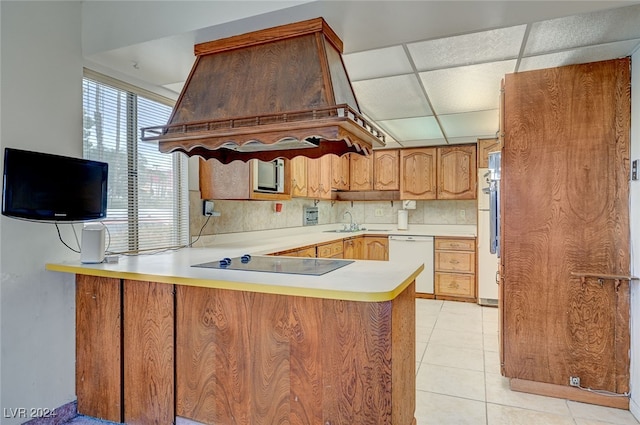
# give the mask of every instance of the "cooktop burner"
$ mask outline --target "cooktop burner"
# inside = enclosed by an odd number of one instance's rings
[[[193,265],[195,267],[235,270],[267,272],[291,274],[312,275],[319,276],[355,262],[351,260],[316,258],[293,258],[277,256],[251,256],[247,254],[241,257],[227,258],[215,261]]]

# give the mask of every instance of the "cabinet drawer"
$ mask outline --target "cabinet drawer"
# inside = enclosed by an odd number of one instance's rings
[[[435,291],[436,295],[447,295],[461,297],[468,297],[473,298],[475,295],[474,275],[446,273],[435,273]]]
[[[475,252],[435,251],[435,271],[459,272],[464,273],[475,273]]]
[[[343,245],[342,241],[338,241],[340,242],[336,242],[320,245],[317,246],[317,254],[318,258],[335,258],[341,255],[343,251]]]
[[[443,250],[466,251],[475,251],[475,239],[449,239],[435,238],[435,246],[434,244],[436,250]]]

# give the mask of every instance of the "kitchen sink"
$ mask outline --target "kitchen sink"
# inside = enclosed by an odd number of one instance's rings
[[[353,229],[355,230],[347,229],[339,229],[335,230],[328,230],[323,232],[341,233],[356,233],[364,230],[366,229]]]

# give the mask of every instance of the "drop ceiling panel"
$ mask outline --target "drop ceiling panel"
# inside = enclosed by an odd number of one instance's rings
[[[530,57],[526,57],[521,60],[518,71],[526,71],[593,62],[628,56],[640,46],[640,39],[611,43],[595,46],[591,46],[555,53]]]
[[[412,74],[361,81],[352,83],[356,97],[363,112],[375,120],[385,120],[408,117],[427,116],[433,115],[416,76]]]
[[[497,109],[499,105],[499,98],[500,82],[505,74],[514,72],[516,60],[509,60],[484,64],[438,70],[419,73],[435,114],[446,114]]]
[[[555,19],[533,23],[528,37],[524,55],[526,56],[557,51],[590,45],[602,44],[617,41],[640,38],[640,4],[627,7]]]
[[[467,113],[446,115],[441,115],[438,117],[448,139],[451,138],[457,138],[473,136],[477,137],[483,135],[495,135],[499,128],[499,109],[494,110],[480,111]]]
[[[419,117],[417,118],[410,118],[381,121],[379,122],[380,126],[396,140],[403,145],[405,141],[414,140],[437,139],[445,139],[434,117]]]
[[[386,48],[365,51],[351,54],[343,55],[343,60],[351,81],[357,81],[394,75],[411,73],[413,70],[402,46],[394,46]]]
[[[430,40],[417,43],[409,44],[408,48],[418,71],[423,71],[481,63],[517,58],[520,50],[526,29],[526,25],[504,28],[452,37]]]

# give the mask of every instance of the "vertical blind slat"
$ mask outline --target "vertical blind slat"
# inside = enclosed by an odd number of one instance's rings
[[[110,237],[109,252],[122,252],[155,249],[186,244],[188,240],[188,194],[186,168],[186,158],[178,154],[164,154],[159,152],[156,143],[141,142],[139,128],[167,123],[172,107],[87,77],[83,81],[83,142],[84,158],[109,162],[108,202],[107,217],[104,221],[108,228]]]

